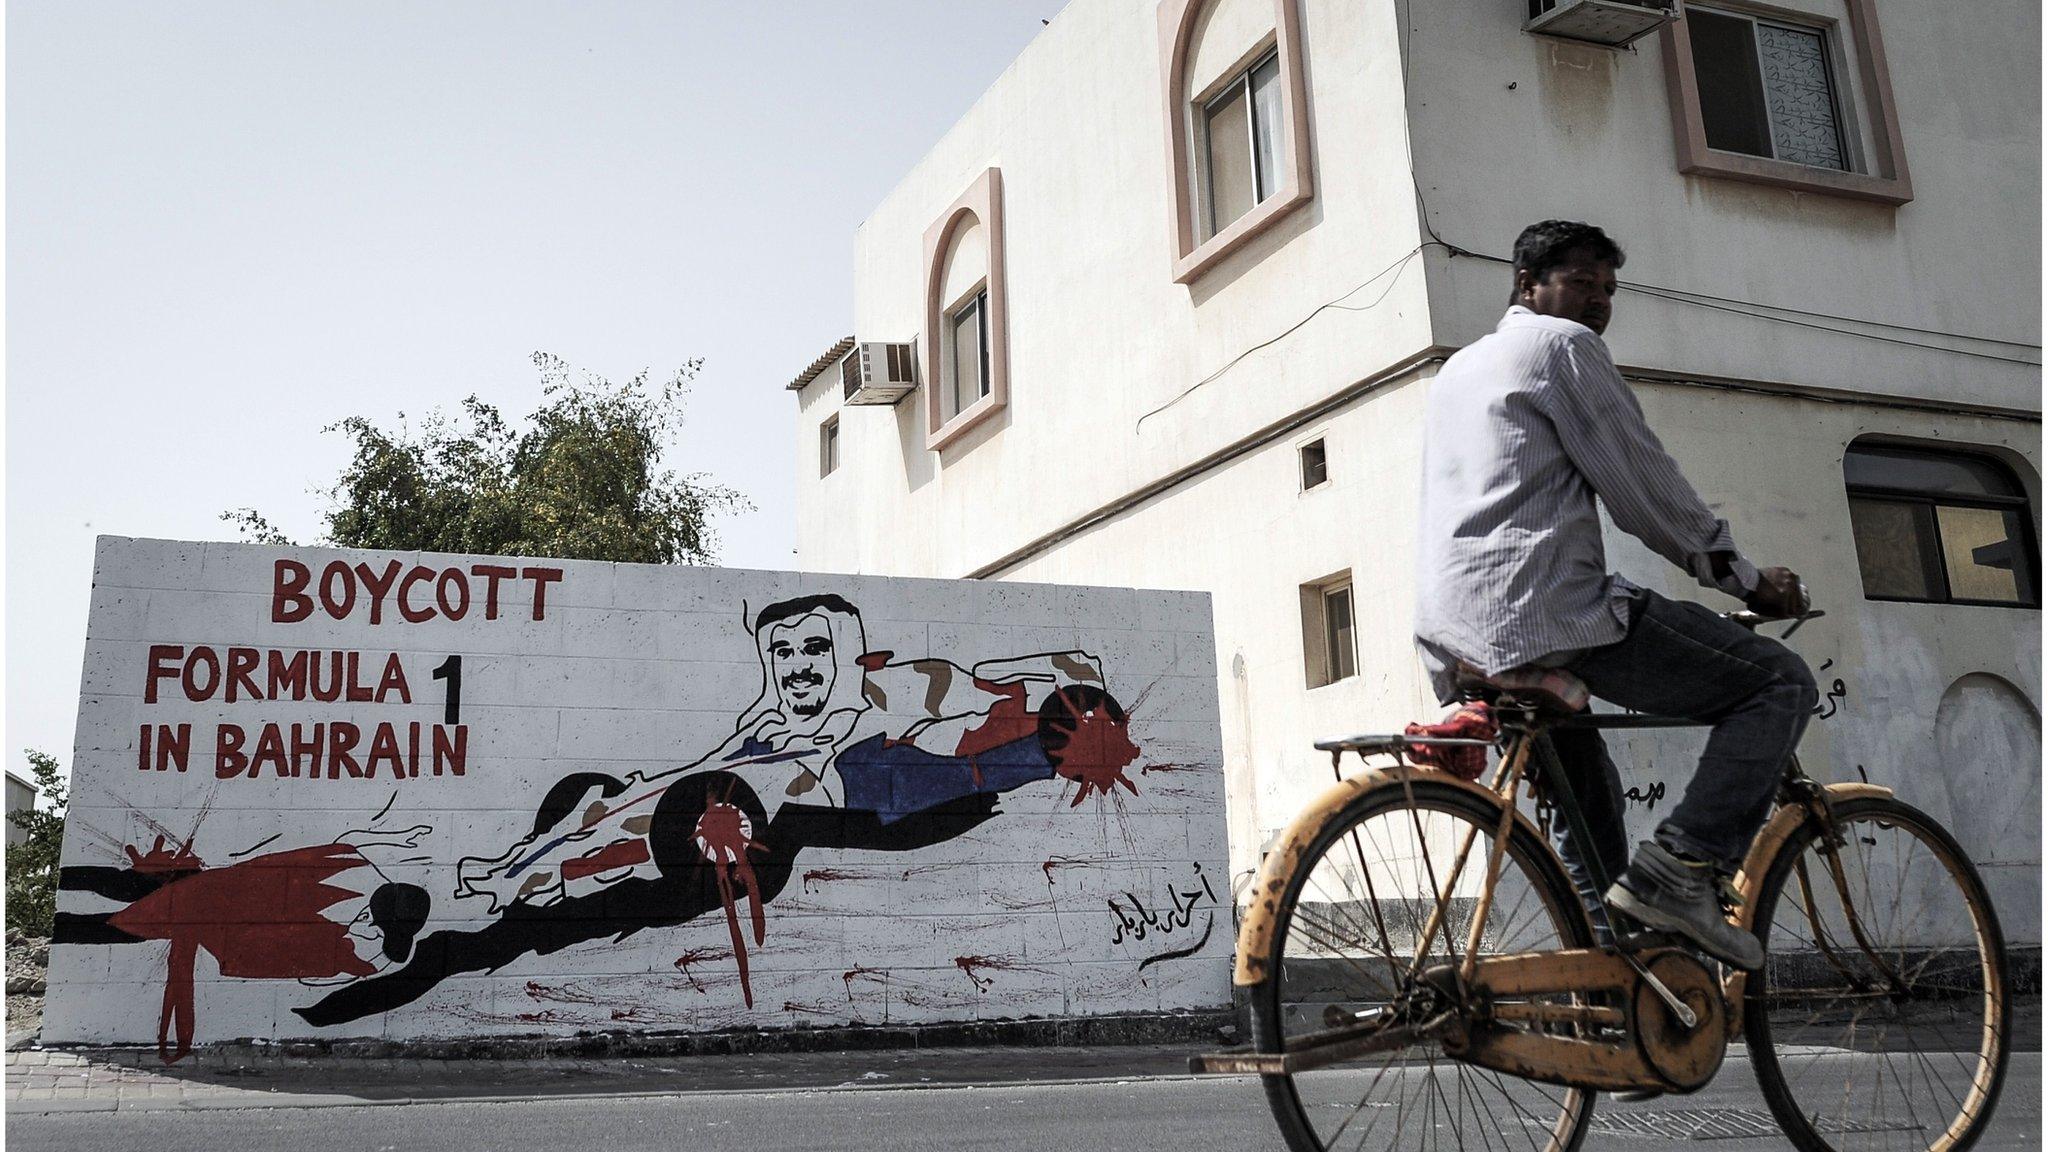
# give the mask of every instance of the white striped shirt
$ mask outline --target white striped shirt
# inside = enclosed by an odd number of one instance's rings
[[[1595,495],[1616,525],[1710,586],[1740,597],[1756,587],[1757,571],[1735,548],[1727,523],[1711,512],[1661,445],[1599,336],[1578,322],[1537,314],[1517,304],[1492,333],[1453,355],[1429,386],[1425,423],[1415,635],[1440,700],[1452,697],[1458,661],[1489,675],[1524,664],[1559,664],[1580,650],[1617,642],[1627,633],[1626,596],[1636,587],[1607,569]],[[1710,553],[1732,553],[1726,578],[1715,579]]]

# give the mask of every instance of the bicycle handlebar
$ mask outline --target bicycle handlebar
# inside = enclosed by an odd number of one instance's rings
[[[1724,618],[1753,631],[1763,624],[1790,622],[1791,626],[1780,638],[1788,638],[1806,622],[1826,615],[1825,611],[1814,609],[1793,616],[1771,616],[1744,609],[1724,614]]]

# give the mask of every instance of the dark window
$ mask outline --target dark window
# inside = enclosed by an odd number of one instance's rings
[[[1325,483],[1328,479],[1327,461],[1325,441],[1320,438],[1302,446],[1300,450],[1301,486],[1304,491]]]
[[[1308,688],[1319,688],[1353,676],[1358,672],[1355,640],[1353,586],[1348,570],[1299,586],[1305,682]]]
[[[1869,599],[2038,606],[2038,559],[2032,537],[2030,512],[2024,491],[2005,467],[1989,457],[1875,445],[1851,446],[1844,463],[1852,526],[1865,595]]]
[[[836,471],[839,464],[839,418],[835,416],[826,421],[821,428],[820,453],[820,477],[827,476]]]
[[[1279,183],[1279,171],[1287,156],[1281,134],[1281,98],[1278,58],[1276,53],[1267,55],[1236,76],[1208,101],[1202,112],[1209,214],[1208,234],[1214,235],[1274,193]]]
[[[950,392],[945,394],[948,401],[942,414],[945,419],[950,419],[990,393],[991,387],[988,356],[987,291],[982,289],[950,315],[952,354]]]
[[[1703,127],[1709,148],[1840,170],[1848,169],[1826,34],[1821,29],[1783,24],[1688,6],[1685,18],[1691,45]]]
[[[1331,683],[1354,675],[1356,671],[1356,659],[1353,635],[1352,602],[1351,586],[1347,585],[1328,589],[1323,593],[1325,636],[1326,682]]]

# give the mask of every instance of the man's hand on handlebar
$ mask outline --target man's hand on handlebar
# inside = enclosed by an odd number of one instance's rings
[[[1759,569],[1757,586],[1746,599],[1747,608],[1762,616],[1781,619],[1801,616],[1810,610],[1811,605],[1805,586],[1796,573],[1784,566]]]

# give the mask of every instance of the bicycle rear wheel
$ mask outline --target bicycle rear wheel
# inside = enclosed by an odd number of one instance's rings
[[[2010,1047],[2006,957],[2002,933],[1977,872],[1951,835],[1927,815],[1895,799],[1861,797],[1834,806],[1843,844],[1833,850],[1812,820],[1795,831],[1766,870],[1754,921],[1768,953],[1767,968],[1747,980],[1744,1001],[1745,1031],[1754,1068],[1771,1110],[1796,1145],[1807,1152],[1961,1152],[1977,1142],[1996,1104]]]
[[[1367,791],[1316,833],[1278,910],[1266,981],[1253,994],[1255,1040],[1261,1053],[1284,1053],[1323,1032],[1380,1019],[1408,1022],[1441,1008],[1442,998],[1411,973],[1454,963],[1463,954],[1499,819],[1499,808],[1451,784],[1424,780]],[[1592,1093],[1523,1080],[1453,1060],[1435,1042],[1422,1042],[1310,1071],[1261,1078],[1288,1145],[1297,1152],[1452,1147],[1568,1152],[1579,1146],[1591,1117]],[[1591,946],[1590,930],[1562,867],[1540,839],[1518,824],[1509,837],[1480,949],[1482,956]],[[1414,964],[1432,910],[1444,908],[1443,925]],[[1460,846],[1469,842],[1466,864],[1452,883]]]

